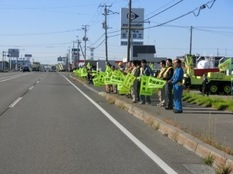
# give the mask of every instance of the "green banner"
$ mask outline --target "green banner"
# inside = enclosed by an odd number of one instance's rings
[[[231,63],[231,58],[228,58],[227,60],[222,63],[218,65],[219,70],[222,71],[228,70],[231,69],[231,65],[232,61]]]

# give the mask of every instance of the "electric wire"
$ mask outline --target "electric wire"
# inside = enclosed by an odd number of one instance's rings
[[[212,7],[216,0],[211,0],[213,1],[210,1],[205,4],[201,5],[201,6],[196,8],[193,10],[186,13],[182,15],[167,21],[162,23],[158,24],[157,25],[144,28],[145,29],[154,28],[159,27],[172,22],[184,17],[190,14],[193,14],[197,17],[200,13],[201,9],[206,8],[204,7],[212,8]],[[210,6],[207,5],[211,2],[212,2],[212,5]],[[195,11],[198,10],[198,12],[196,15]]]
[[[183,1],[184,0],[181,0],[176,3],[163,10],[159,12],[154,15],[150,16],[152,17],[147,18],[142,22],[144,22],[156,16],[157,16],[162,13],[177,5]]]
[[[101,38],[105,35],[103,33],[95,42],[88,46],[93,46],[94,45],[101,39],[103,39]]]
[[[104,43],[105,39],[100,43],[100,44],[95,47],[95,49],[102,45]]]

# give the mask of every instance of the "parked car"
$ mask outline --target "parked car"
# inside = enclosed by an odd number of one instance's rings
[[[30,72],[30,71],[29,67],[23,67],[23,72]]]

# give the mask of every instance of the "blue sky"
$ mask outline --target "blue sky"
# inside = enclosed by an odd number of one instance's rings
[[[9,48],[15,48],[20,49],[20,55],[28,54],[32,54],[34,61],[45,63],[53,64],[57,63],[57,57],[66,55],[73,46],[73,42],[78,38],[82,40],[84,33],[83,26],[87,24],[87,35],[88,39],[87,46],[95,47],[94,58],[105,60],[105,48],[104,43],[100,44],[104,39],[103,34],[102,23],[104,20],[103,9],[104,4],[111,6],[109,10],[120,13],[121,8],[128,8],[128,0],[42,0],[38,1],[26,0],[0,0],[0,14],[1,18],[0,37],[0,52],[5,51]],[[144,23],[144,44],[149,44],[156,45],[157,57],[174,57],[189,53],[190,27],[193,26],[193,42],[192,53],[208,56],[214,56],[218,54],[224,56],[233,56],[233,24],[232,20],[233,16],[233,0],[216,0],[211,9],[207,7],[201,11],[197,17],[199,7],[207,2],[210,7],[212,0],[133,0],[132,1],[132,8],[144,8],[144,19],[150,18],[148,23]],[[127,54],[127,50],[126,46],[120,46],[120,28],[121,14],[108,14],[108,41],[109,59],[113,59],[122,60]],[[192,13],[172,22],[158,27],[158,25],[185,14],[192,11]],[[166,11],[152,18],[151,17],[176,3],[178,4]],[[87,48],[87,58],[91,53]],[[80,45],[84,46],[83,41]]]

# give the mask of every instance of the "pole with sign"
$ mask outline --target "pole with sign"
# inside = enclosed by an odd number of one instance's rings
[[[143,40],[144,24],[144,9],[140,8],[131,8],[131,0],[129,0],[129,8],[122,8],[121,11],[121,45],[126,45],[127,43],[127,61],[130,61],[131,58],[130,54],[131,50],[131,46],[135,43],[136,44],[143,45],[143,42],[137,42],[139,41],[134,42],[134,40]]]

